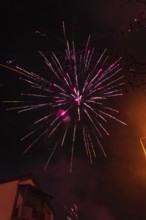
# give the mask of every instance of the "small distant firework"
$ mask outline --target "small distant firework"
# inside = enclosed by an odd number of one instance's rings
[[[40,112],[40,118],[38,118],[34,121],[33,128],[26,136],[21,139],[23,141],[27,139],[36,136],[24,152],[25,153],[43,136],[47,135],[50,142],[51,142],[51,137],[55,143],[50,152],[51,152],[44,168],[46,168],[57,147],[67,145],[70,149],[71,156],[70,171],[72,171],[72,168],[75,146],[85,146],[86,153],[92,163],[93,158],[96,158],[96,150],[95,148],[99,146],[106,158],[106,154],[101,143],[102,133],[109,134],[105,126],[109,119],[112,119],[120,123],[125,125],[125,123],[118,119],[115,115],[119,112],[108,104],[115,97],[122,96],[121,88],[123,85],[123,75],[121,75],[121,68],[119,64],[120,58],[110,65],[107,64],[108,57],[105,50],[99,55],[95,50],[95,48],[90,48],[90,36],[88,39],[84,50],[78,52],[73,41],[70,44],[66,37],[65,27],[63,23],[63,27],[65,42],[65,52],[63,58],[58,57],[54,52],[49,59],[41,52],[39,52],[46,64],[49,71],[48,76],[44,78],[40,75],[26,70],[17,66],[15,69],[1,64],[4,67],[16,72],[21,76],[20,79],[27,83],[30,89],[27,93],[21,93],[22,96],[27,98],[27,102],[23,97],[23,101],[3,101],[6,103],[12,103],[16,105],[7,109],[9,110],[16,110],[20,113],[24,112],[35,111]],[[44,114],[42,117],[42,109]]]
[[[48,39],[47,34],[40,32],[42,31],[36,30],[35,33],[36,34],[46,39],[47,41]]]
[[[78,208],[76,204],[75,204],[70,208],[65,207],[66,216],[66,220],[78,220]]]
[[[145,156],[146,156],[146,149],[144,145],[143,140],[146,139],[146,135],[145,137],[141,137],[140,139],[140,143]]]
[[[8,65],[12,64],[15,60],[7,60],[6,63]]]

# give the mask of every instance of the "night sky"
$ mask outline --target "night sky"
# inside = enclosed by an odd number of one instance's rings
[[[106,48],[112,60],[118,57],[123,57],[121,62],[126,84],[124,88],[124,97],[116,99],[115,107],[120,110],[119,118],[128,124],[128,126],[121,125],[115,121],[110,121],[107,127],[110,132],[110,137],[104,136],[102,143],[107,154],[107,158],[104,157],[100,150],[92,166],[90,164],[82,148],[79,153],[75,155],[72,174],[69,172],[70,160],[69,153],[62,149],[55,154],[46,170],[44,170],[44,166],[47,159],[48,141],[46,137],[42,138],[27,154],[23,155],[25,145],[19,141],[31,126],[31,122],[35,114],[17,114],[16,111],[6,111],[6,106],[1,101],[0,108],[0,126],[1,130],[0,159],[0,179],[31,173],[35,176],[43,189],[54,197],[52,201],[53,206],[56,212],[56,220],[61,220],[65,219],[64,206],[70,206],[76,203],[79,209],[79,220],[146,220],[146,159],[138,138],[146,136],[146,50],[146,1],[142,0],[83,0],[72,0],[68,1],[64,0],[22,1],[15,0],[11,1],[7,1],[0,2],[0,63],[13,67],[18,65],[35,72],[46,71],[46,67],[40,60],[39,49],[45,53],[52,50],[58,52],[62,51],[64,47],[62,27],[62,21],[66,22],[65,23],[69,39],[74,39],[79,49],[83,48],[89,34],[91,35],[92,43],[100,52]],[[0,70],[0,101],[18,98],[18,93],[25,89],[24,83],[20,82],[16,73],[1,67]]]

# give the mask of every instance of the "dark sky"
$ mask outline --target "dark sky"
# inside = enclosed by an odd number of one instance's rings
[[[31,124],[31,116],[18,115],[15,111],[11,112],[5,110],[6,106],[1,103],[1,126],[0,179],[21,175],[28,173],[33,173],[44,190],[54,196],[53,203],[56,214],[56,220],[63,219],[63,209],[64,205],[70,205],[76,203],[79,209],[79,220],[146,220],[146,160],[138,138],[146,136],[146,89],[145,85],[146,79],[145,75],[146,65],[146,1],[133,0],[129,1],[111,0],[80,0],[76,1],[54,0],[35,1],[2,1],[0,4],[0,63],[11,66],[22,65],[32,71],[36,70],[40,68],[38,50],[45,52],[53,50],[58,51],[62,50],[63,45],[62,21],[65,21],[68,37],[75,40],[77,46],[82,47],[90,33],[92,37],[92,43],[97,49],[102,50],[107,48],[111,57],[123,56],[122,63],[124,67],[123,72],[127,81],[126,87],[127,91],[122,98],[117,100],[116,106],[120,111],[119,117],[129,125],[125,127],[112,120],[108,128],[110,132],[110,136],[103,139],[103,144],[108,156],[106,160],[101,153],[97,154],[97,159],[91,167],[85,155],[77,155],[74,159],[73,172],[69,173],[69,158],[63,150],[54,157],[49,165],[47,171],[43,169],[47,156],[47,147],[48,143],[46,138],[40,140],[28,154],[22,155],[25,146],[19,141]],[[0,89],[1,100],[7,100],[13,97],[17,97],[19,91],[23,86],[14,72],[1,68]],[[130,73],[130,69],[135,70]]]

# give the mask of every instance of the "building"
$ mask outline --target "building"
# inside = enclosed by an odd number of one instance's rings
[[[20,177],[4,180],[6,181],[0,181],[0,220],[54,220],[54,212],[50,205],[51,196],[41,190],[35,178],[31,175],[27,175],[25,176]]]

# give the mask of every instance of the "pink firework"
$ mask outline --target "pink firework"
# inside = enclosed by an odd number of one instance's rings
[[[20,94],[24,97],[27,97],[27,101],[11,101],[9,102],[18,105],[7,109],[11,110],[16,110],[20,113],[30,111],[33,115],[36,110],[44,113],[44,115],[40,114],[40,118],[37,118],[34,122],[34,127],[26,136],[22,138],[23,141],[28,138],[36,134],[36,138],[26,147],[25,154],[42,136],[47,135],[50,142],[52,138],[56,142],[53,147],[46,163],[45,167],[47,167],[49,162],[58,146],[70,145],[70,153],[71,157],[70,168],[70,172],[72,169],[75,146],[80,145],[84,146],[85,151],[91,163],[96,156],[96,147],[99,146],[106,158],[106,154],[101,143],[104,133],[109,136],[109,133],[106,128],[106,124],[110,118],[122,124],[126,124],[117,118],[118,111],[111,106],[109,106],[109,101],[119,96],[122,96],[121,88],[123,84],[123,75],[121,75],[121,68],[119,64],[120,58],[110,65],[107,64],[108,57],[105,50],[99,55],[94,48],[89,47],[90,41],[90,36],[88,39],[84,50],[80,51],[76,50],[74,40],[70,44],[66,37],[65,28],[63,23],[63,27],[65,42],[65,50],[63,58],[58,57],[54,52],[49,59],[41,52],[39,52],[46,64],[49,71],[48,76],[45,78],[38,74],[26,70],[18,66],[14,69],[6,66],[4,66],[18,73],[23,81],[28,84],[31,92]]]

